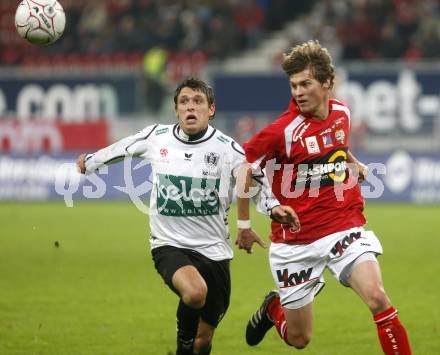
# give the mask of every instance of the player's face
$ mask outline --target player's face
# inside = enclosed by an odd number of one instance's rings
[[[291,75],[289,79],[292,96],[296,102],[301,112],[308,115],[321,117],[327,111],[328,104],[329,84],[327,83],[322,84],[317,80],[313,76],[309,69],[306,69],[298,73]],[[326,114],[325,117],[321,118],[326,118]]]
[[[177,104],[176,113],[180,127],[187,134],[192,135],[201,131],[207,127],[210,117],[214,115],[215,111],[215,104],[209,105],[207,97],[202,91],[197,91],[185,86],[181,91],[177,99]]]

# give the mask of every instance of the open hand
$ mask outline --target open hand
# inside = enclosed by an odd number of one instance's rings
[[[246,250],[247,253],[250,254],[253,252],[252,247],[254,243],[255,243],[259,244],[262,248],[266,248],[267,247],[265,242],[259,237],[253,229],[249,228],[250,229],[238,229],[237,239],[236,240],[235,244],[239,246],[237,248]]]

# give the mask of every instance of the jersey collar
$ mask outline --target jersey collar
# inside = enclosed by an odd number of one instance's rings
[[[182,129],[181,130],[178,124],[175,124],[173,128],[173,133],[176,139],[186,144],[197,144],[205,141],[210,139],[213,136],[216,131],[216,129],[209,125],[208,126],[205,130],[193,136],[191,136],[187,135]]]

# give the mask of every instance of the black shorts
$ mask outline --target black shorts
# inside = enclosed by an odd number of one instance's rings
[[[205,305],[201,311],[201,318],[206,322],[216,328],[229,307],[231,286],[229,260],[214,261],[193,250],[174,247],[172,246],[162,246],[164,247],[153,248],[152,253],[153,259],[156,269],[170,289],[180,297],[179,294],[172,284],[172,277],[177,270],[182,267],[187,265],[191,265],[195,267],[204,279],[207,285],[208,291]]]

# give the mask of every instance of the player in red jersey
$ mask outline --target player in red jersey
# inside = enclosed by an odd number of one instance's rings
[[[381,345],[385,354],[411,355],[409,341],[405,330],[383,287],[381,272],[376,256],[382,253],[381,244],[372,231],[367,231],[362,227],[366,222],[363,212],[364,202],[357,182],[366,176],[368,170],[349,151],[350,110],[342,103],[329,97],[334,81],[334,70],[329,52],[316,41],[310,41],[295,47],[284,57],[283,68],[288,75],[293,99],[287,110],[274,122],[257,133],[244,147],[248,164],[245,169],[246,182],[241,184],[245,192],[251,187],[251,170],[264,169],[271,181],[272,191],[281,204],[292,206],[299,218],[300,229],[273,221],[269,257],[272,274],[279,290],[270,292],[265,298],[263,303],[249,321],[246,330],[246,339],[249,345],[257,345],[274,324],[280,336],[287,344],[300,349],[306,347],[312,336],[312,308],[314,297],[324,286],[323,273],[326,267],[345,286],[352,288],[370,309],[376,324]],[[237,242],[240,248],[249,249],[255,240],[241,238]]]

